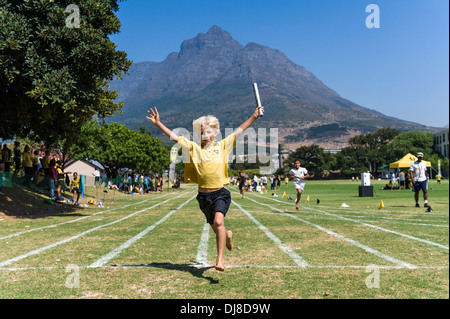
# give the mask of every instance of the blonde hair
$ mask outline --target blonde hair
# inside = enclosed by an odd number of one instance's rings
[[[216,135],[220,132],[220,126],[219,121],[216,117],[211,115],[206,115],[208,116],[203,116],[194,121],[193,122],[193,128],[196,134],[201,138],[201,134],[202,126],[208,125],[212,128]]]

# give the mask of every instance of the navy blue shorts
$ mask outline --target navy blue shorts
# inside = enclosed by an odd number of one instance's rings
[[[221,212],[225,216],[228,211],[229,207],[231,203],[231,194],[227,189],[223,188],[214,192],[206,193],[198,193],[197,198],[200,208],[204,214],[206,218],[207,223],[212,225],[214,222],[215,212]]]
[[[427,180],[420,182],[418,181],[417,180],[413,186],[413,188],[414,192],[418,192],[422,189],[423,190],[427,190]]]

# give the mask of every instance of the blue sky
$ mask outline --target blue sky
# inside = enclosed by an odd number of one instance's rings
[[[120,9],[117,14],[122,24],[121,33],[110,37],[122,51],[126,51],[133,62],[149,61],[162,62],[170,52],[178,52],[182,41],[195,37],[199,33],[205,33],[215,24],[227,31],[244,46],[252,41],[282,51],[294,62],[305,67],[341,96],[363,106],[394,117],[426,125],[442,127],[449,124],[449,2],[445,0],[318,0],[188,0],[157,1],[153,0],[129,0],[120,3]],[[366,18],[371,14],[365,12],[368,4],[376,4],[380,11],[380,28],[367,29]]]

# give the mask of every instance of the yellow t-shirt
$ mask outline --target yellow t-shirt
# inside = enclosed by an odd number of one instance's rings
[[[32,167],[32,154],[27,152],[25,152],[23,156],[23,159],[24,167]]]
[[[186,183],[194,183],[198,184],[200,188],[221,188],[225,184],[229,184],[228,171],[228,159],[232,149],[236,147],[236,138],[234,134],[230,134],[228,137],[218,142],[214,142],[204,147],[202,147],[196,143],[187,139],[182,136],[179,136],[178,143],[180,145],[184,152],[189,152],[189,159],[185,158],[185,170],[184,175]]]
[[[50,160],[49,156],[45,155],[42,161],[42,167],[45,168],[49,168]]]
[[[76,177],[78,178],[73,178],[71,181],[71,188],[74,189],[79,189],[80,185],[79,187],[80,183],[80,177]]]

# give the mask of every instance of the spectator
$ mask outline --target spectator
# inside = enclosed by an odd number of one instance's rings
[[[59,202],[63,202],[62,193],[65,187],[64,175],[65,175],[64,171],[59,159],[58,158],[56,162],[57,180],[57,192],[56,201]],[[71,174],[71,172],[66,173],[69,174]]]
[[[403,186],[404,190],[406,188],[405,185],[405,175],[404,171],[401,171],[399,174],[399,189],[402,189]]]
[[[38,158],[39,151],[35,149],[32,159],[33,175],[37,175],[39,166],[39,156]]]
[[[74,172],[73,174],[73,178],[70,183],[71,192],[73,193],[73,199],[74,205],[78,205],[78,203],[81,191],[80,190],[80,177],[79,177],[77,172]]]
[[[31,181],[34,175],[33,166],[33,157],[31,153],[31,148],[27,145],[25,148],[23,156],[23,167],[25,174],[25,180],[24,184],[25,186],[30,187],[31,185]]]
[[[42,167],[46,176],[49,176],[50,161],[50,157],[49,156],[50,153],[47,149],[45,152],[45,156],[43,157],[41,161]]]
[[[55,195],[54,193],[55,187],[57,180],[57,173],[56,166],[55,168],[56,163],[55,159],[51,159],[49,165],[49,173],[48,177],[49,183],[50,196],[53,201],[55,199]]]
[[[96,186],[100,184],[100,171],[97,169],[95,169],[94,174],[93,174],[95,178],[95,181],[94,186]]]
[[[11,160],[11,151],[8,147],[7,144],[3,144],[2,153],[2,157],[4,164],[4,172],[10,172]]]
[[[440,173],[437,173],[436,177],[437,183],[437,185],[440,185],[441,183],[442,175],[441,177]]]
[[[16,141],[14,143],[15,146],[13,150],[14,160],[14,166],[15,168],[13,176],[18,176],[19,173],[21,169],[21,157],[20,142]]]
[[[426,163],[423,160],[424,155],[420,151],[417,155],[418,160],[412,163],[410,169],[410,174],[415,194],[414,196],[416,203],[415,207],[420,207],[419,202],[419,194],[420,190],[422,190],[424,202],[424,207],[429,207],[428,202],[428,183],[427,185],[428,179],[428,175]]]

